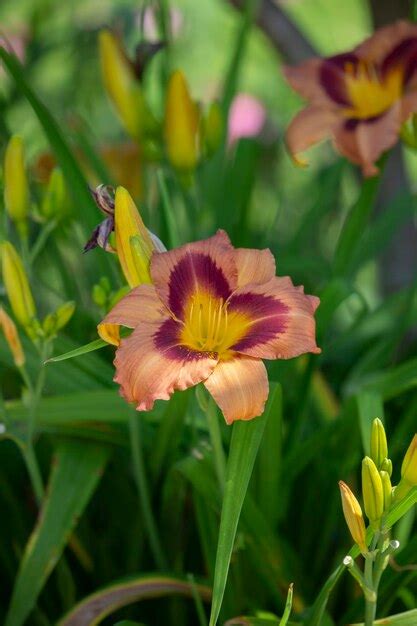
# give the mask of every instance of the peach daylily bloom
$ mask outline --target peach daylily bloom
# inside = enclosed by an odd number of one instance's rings
[[[348,159],[361,166],[364,176],[373,176],[379,171],[375,164],[379,157],[396,143],[402,125],[413,112],[417,112],[417,25],[404,21],[400,21],[379,29],[370,37],[352,51],[324,59],[314,58],[296,67],[286,67],[284,73],[291,86],[309,102],[308,106],[298,113],[288,127],[286,138],[289,149],[296,159],[298,154],[319,141],[331,137],[335,148]]]
[[[175,390],[182,390],[203,382],[223,412],[227,423],[240,419],[247,420],[262,414],[269,389],[266,369],[261,359],[288,359],[307,352],[320,353],[315,341],[314,312],[319,302],[318,298],[304,294],[302,287],[294,287],[289,277],[275,277],[275,262],[270,250],[234,249],[225,231],[218,231],[216,235],[206,240],[188,244],[167,252],[154,252],[149,269],[154,284],[142,284],[135,288],[117,304],[103,320],[103,324],[119,324],[135,330],[128,338],[122,339],[115,356],[115,380],[120,386],[121,395],[128,401],[136,404],[137,411],[151,410],[156,399],[168,399]]]

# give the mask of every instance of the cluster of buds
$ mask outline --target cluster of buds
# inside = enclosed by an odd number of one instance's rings
[[[343,481],[339,483],[345,520],[352,537],[365,559],[364,573],[359,568],[350,554],[345,557],[343,563],[362,589],[368,608],[368,614],[375,614],[379,581],[389,562],[391,556],[400,546],[399,541],[390,539],[390,526],[387,515],[393,505],[401,501],[413,487],[417,487],[417,435],[415,435],[407,451],[402,464],[400,483],[394,488],[391,483],[392,463],[388,456],[388,446],[384,426],[378,418],[372,423],[370,449],[370,456],[365,456],[362,462],[362,491],[364,510],[369,522],[369,532],[367,532],[361,506],[350,488]]]
[[[394,490],[391,483],[392,463],[388,456],[388,448],[385,430],[381,420],[375,419],[372,425],[371,435],[370,456],[365,456],[362,462],[362,494],[365,513],[373,530],[378,531],[383,526],[384,517],[391,507]],[[352,490],[341,480],[339,484],[341,493],[344,516],[353,539],[363,553],[367,553],[366,530],[362,509]]]
[[[0,246],[0,253],[3,281],[5,289],[14,318],[37,347],[41,341],[48,341],[54,338],[58,332],[69,322],[74,311],[74,302],[65,303],[49,314],[40,322],[34,299],[30,287],[28,278],[22,260],[13,245],[5,240]],[[2,307],[0,310],[0,324],[14,359],[16,365],[21,366],[24,362],[24,356],[15,323]]]
[[[137,47],[135,60],[129,59],[117,37],[110,30],[103,30],[99,36],[99,51],[104,84],[107,92],[127,133],[134,139],[140,143],[144,157],[150,160],[162,160],[165,156],[184,181],[188,180],[200,162],[214,153],[220,145],[223,135],[223,118],[219,105],[214,101],[204,112],[198,103],[192,99],[186,79],[181,71],[174,71],[169,78],[166,90],[164,118],[161,122],[152,112],[146,100],[142,78],[147,63],[164,45],[144,43]]]
[[[25,150],[22,138],[15,134],[9,141],[5,152],[3,176],[4,180],[4,204],[9,219],[13,223],[20,238],[26,241],[29,233],[29,218],[41,223],[57,222],[67,213],[67,195],[63,175],[59,168],[55,168],[52,172],[46,187],[41,194],[41,199],[39,205],[32,204],[30,188],[25,159]]]

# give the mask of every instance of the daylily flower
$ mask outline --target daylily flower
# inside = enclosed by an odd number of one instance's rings
[[[154,252],[149,266],[153,284],[142,284],[135,288],[117,304],[103,320],[103,324],[118,324],[134,329],[130,336],[121,340],[115,359],[116,374],[114,379],[120,386],[121,395],[128,401],[136,404],[137,411],[151,410],[156,399],[168,399],[175,390],[182,390],[203,382],[223,412],[227,424],[239,419],[248,420],[262,413],[269,389],[266,369],[261,359],[288,359],[307,352],[320,353],[315,341],[314,312],[319,302],[318,298],[304,294],[302,287],[294,287],[289,277],[275,277],[275,262],[270,250],[234,249],[225,231],[218,231],[216,235],[206,240],[188,244],[167,252]]]
[[[234,145],[239,139],[248,137],[249,138],[258,136],[265,124],[266,118],[266,111],[261,101],[249,94],[241,93],[234,98],[230,108],[228,123],[228,142],[229,146]]]
[[[379,157],[396,143],[402,125],[417,108],[417,25],[404,21],[399,21],[391,25],[379,29],[360,45],[351,51],[324,59],[314,58],[296,67],[285,68],[284,72],[291,86],[309,102],[308,106],[296,115],[289,126],[286,137],[289,150],[299,162],[304,162],[296,156],[312,145],[328,137],[332,138],[335,148],[351,161],[360,165],[365,176],[373,176],[379,171],[375,164]]]

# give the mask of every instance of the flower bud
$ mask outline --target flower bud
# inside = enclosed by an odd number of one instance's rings
[[[3,332],[7,343],[11,352],[16,366],[19,367],[23,366],[25,362],[25,357],[16,327],[12,319],[7,314],[1,306],[0,308],[0,328]]]
[[[48,220],[61,217],[65,213],[66,205],[66,190],[64,178],[62,172],[59,168],[55,168],[52,172],[49,180],[47,188],[42,200],[41,207],[41,215]]]
[[[1,244],[1,253],[3,278],[7,295],[15,317],[22,326],[23,326],[30,336],[33,336],[32,328],[34,319],[36,315],[36,311],[34,302],[25,271],[21,260],[12,244],[6,241]]]
[[[115,107],[126,130],[135,140],[141,140],[145,134],[157,133],[158,125],[147,105],[141,86],[135,76],[133,67],[123,50],[118,40],[110,30],[102,30],[99,35],[99,50],[103,79],[106,90]]]
[[[342,502],[343,511],[346,522],[352,537],[355,542],[359,547],[362,553],[367,552],[365,523],[363,517],[362,510],[358,501],[348,486],[343,481],[339,481],[340,490]]]
[[[392,497],[392,486],[389,474],[385,471],[381,469],[380,474],[382,483],[384,499],[384,512],[388,511],[391,505]]]
[[[168,158],[175,169],[182,173],[190,173],[196,168],[199,157],[199,111],[196,103],[192,101],[184,75],[181,71],[175,71],[170,78],[167,89],[164,126],[164,133]]]
[[[404,457],[401,469],[401,474],[402,480],[404,480],[411,485],[417,486],[417,434],[415,434]]]
[[[370,453],[371,457],[375,464],[378,469],[381,469],[382,464],[384,460],[388,457],[388,449],[386,435],[384,427],[380,419],[377,418],[373,420],[371,432],[371,436]]]
[[[392,472],[393,468],[391,459],[385,458],[382,463],[380,469],[387,472],[390,477],[392,476]]]
[[[204,119],[203,125],[204,131],[204,141],[208,156],[215,153],[221,144],[224,128],[223,117],[221,109],[217,102],[212,102]]]
[[[375,464],[371,458],[365,457],[362,462],[362,488],[365,512],[370,522],[373,524],[380,520],[384,511],[384,495],[381,477]]]
[[[138,285],[152,282],[149,270],[151,257],[155,247],[139,213],[128,191],[122,187],[118,187],[116,191],[115,202],[115,226],[116,246],[117,252],[122,269],[129,286],[133,288]]]
[[[24,146],[21,137],[15,135],[11,137],[6,150],[4,164],[4,196],[5,206],[11,220],[15,223],[20,235],[26,236],[28,231],[28,224],[27,220],[28,216],[30,201],[29,190],[25,167],[24,150]]]
[[[61,306],[54,312],[47,315],[43,321],[42,328],[46,337],[51,338],[55,336],[59,330],[60,330],[68,323],[74,312],[75,308],[75,303],[70,301]]]

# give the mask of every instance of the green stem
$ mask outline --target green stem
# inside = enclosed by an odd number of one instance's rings
[[[178,232],[177,225],[175,221],[175,215],[166,184],[164,173],[162,169],[158,169],[156,174],[158,187],[160,192],[162,209],[169,237],[168,248],[180,246],[181,241]]]
[[[214,462],[216,472],[221,491],[223,491],[225,482],[226,470],[226,460],[222,440],[219,419],[215,404],[211,397],[208,400],[206,413],[211,443],[213,448]]]
[[[29,254],[29,264],[33,264],[35,260],[43,248],[49,236],[53,231],[57,225],[57,220],[52,220],[43,226]]]
[[[370,598],[365,595],[365,626],[373,626],[376,612],[376,598],[371,600]],[[366,587],[373,590],[373,558],[369,556],[365,558],[365,566],[364,575]]]
[[[38,505],[41,504],[44,494],[44,487],[42,477],[36,455],[34,445],[34,437],[36,432],[37,412],[38,405],[41,397],[45,382],[45,376],[46,372],[44,362],[48,358],[49,352],[49,344],[45,342],[41,349],[40,358],[40,371],[35,386],[32,383],[25,367],[19,368],[21,375],[28,389],[30,397],[30,405],[27,425],[26,440],[22,444],[21,449]]]
[[[149,538],[150,547],[155,562],[159,570],[167,570],[167,563],[159,538],[156,524],[151,507],[148,484],[146,479],[141,432],[140,417],[133,409],[129,416],[129,424],[132,458],[136,483],[146,530]]]

